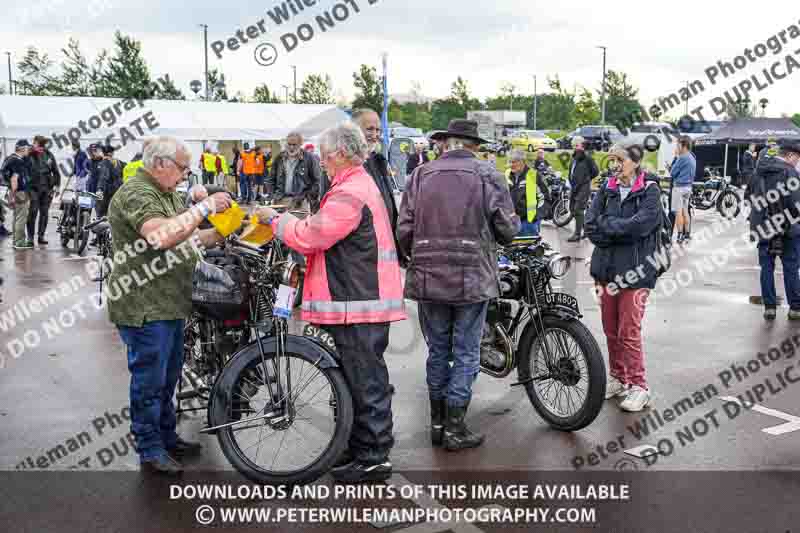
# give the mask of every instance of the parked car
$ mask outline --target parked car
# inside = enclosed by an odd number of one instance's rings
[[[558,149],[563,149],[568,150],[572,148],[572,139],[578,135],[579,128],[574,130],[561,138],[556,140]]]
[[[574,141],[574,137],[582,137],[588,149],[599,151],[606,151],[614,144],[622,141],[623,137],[621,133],[615,126],[601,125],[589,125],[578,128],[572,138]]]
[[[510,144],[512,149],[518,149],[525,150],[529,152],[534,152],[541,148],[547,151],[555,151],[557,148],[557,143],[552,139],[540,131],[528,130],[519,130],[511,137]]]
[[[669,124],[665,122],[646,122],[634,124],[630,129],[627,135],[622,138],[621,142],[626,145],[635,144],[641,145],[650,151],[657,151],[666,132],[673,136],[674,128]]]
[[[429,143],[429,139],[425,135],[421,129],[402,126],[402,127],[389,128],[389,135],[390,139],[401,138],[408,138],[412,140],[414,144],[421,143],[427,146]]]
[[[503,142],[495,140],[485,144],[481,145],[480,150],[496,154],[500,156],[504,156],[507,152],[507,148]]]

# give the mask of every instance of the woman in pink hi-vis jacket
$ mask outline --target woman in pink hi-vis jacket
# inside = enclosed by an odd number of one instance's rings
[[[391,399],[388,371],[383,356],[388,344],[390,322],[406,319],[400,270],[391,227],[383,198],[373,180],[362,166],[367,152],[367,143],[359,127],[349,122],[325,131],[321,137],[322,164],[331,179],[331,186],[321,202],[319,211],[309,218],[300,219],[288,213],[280,215],[273,209],[265,207],[257,211],[259,218],[272,226],[276,236],[290,247],[306,256],[307,268],[303,293],[302,319],[324,327],[334,338],[344,373],[353,395],[355,417],[348,450],[331,473],[337,481],[348,483],[387,480],[393,472],[388,453],[393,445]]]

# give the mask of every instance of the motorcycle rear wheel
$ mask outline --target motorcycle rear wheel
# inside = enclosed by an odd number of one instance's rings
[[[577,431],[591,424],[599,414],[605,399],[606,381],[606,370],[601,350],[591,332],[579,320],[568,320],[546,315],[543,319],[544,332],[537,335],[535,329],[531,326],[521,340],[518,350],[518,375],[520,382],[524,382],[527,394],[537,413],[553,428],[562,431]],[[551,357],[551,368],[546,368],[548,356],[544,349],[545,341]],[[585,389],[581,396],[580,385]],[[566,404],[562,403],[561,397],[565,398]],[[567,410],[574,407],[573,412]]]
[[[89,212],[81,212],[81,213],[78,219],[77,231],[75,238],[76,253],[80,255],[84,252],[89,241],[89,230],[85,229],[89,222]]]
[[[737,194],[730,190],[726,190],[719,198],[716,206],[719,213],[724,217],[729,219],[733,219],[737,217],[741,209],[740,200]]]

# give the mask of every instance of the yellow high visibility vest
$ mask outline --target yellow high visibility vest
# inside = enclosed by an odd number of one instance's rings
[[[137,174],[139,168],[143,168],[143,160],[139,160],[137,161],[133,161],[129,163],[124,167],[123,172],[123,183],[126,182]]]
[[[228,164],[224,155],[220,154],[218,157],[220,158],[221,163],[221,167],[224,175],[229,175],[230,173]]]
[[[217,156],[213,154],[207,153],[203,153],[203,163],[204,169],[208,172],[216,173],[216,160]]]
[[[526,186],[526,209],[528,222],[533,223],[536,217],[538,203],[537,192],[537,176],[535,171],[529,168],[525,178]],[[508,169],[505,173],[505,177],[510,188],[514,184],[511,178],[512,170]]]

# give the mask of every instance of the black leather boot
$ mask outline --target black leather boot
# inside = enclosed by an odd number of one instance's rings
[[[444,429],[444,425],[447,417],[447,406],[445,398],[439,399],[430,398],[431,422],[431,441],[433,446],[437,447],[442,445]]]
[[[575,230],[573,234],[567,240],[567,242],[579,242],[583,237],[583,231],[584,213],[575,213]]]
[[[468,405],[461,407],[448,406],[447,411],[447,420],[444,432],[443,445],[449,451],[455,451],[478,447],[484,442],[484,435],[471,432],[466,426],[464,422],[468,407]]]

